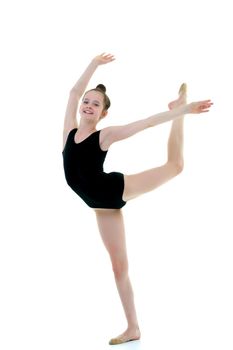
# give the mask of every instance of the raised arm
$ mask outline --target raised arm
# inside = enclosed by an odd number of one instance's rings
[[[76,83],[71,90],[78,99],[82,96],[92,76],[99,65],[105,64],[111,62],[115,59],[113,55],[109,54],[103,54],[105,53],[102,54],[97,56],[92,60]]]
[[[164,112],[156,114],[144,119],[139,120],[135,122],[130,123],[126,125],[109,127],[110,128],[106,128],[106,133],[109,147],[113,143],[132,136],[137,133],[150,127],[154,127],[155,126],[166,122],[171,121],[185,114],[196,114],[201,113],[208,112],[212,104],[211,100],[205,100],[203,101],[194,102],[180,106],[169,111]]]
[[[79,101],[83,94],[92,76],[99,65],[105,64],[111,62],[115,59],[112,54],[106,54],[102,54],[97,56],[93,58],[83,73],[75,84],[70,91],[69,97],[66,109],[64,122],[63,137],[63,146],[64,146],[67,136],[70,130],[74,128],[78,127],[78,123],[76,117],[78,105]]]

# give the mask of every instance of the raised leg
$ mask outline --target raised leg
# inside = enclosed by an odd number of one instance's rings
[[[123,195],[123,200],[127,201],[132,199],[142,194],[153,190],[161,185],[165,183],[177,175],[183,170],[183,130],[184,116],[180,116],[180,117],[173,121],[168,142],[168,155],[167,162],[163,165],[159,167],[153,168],[136,174],[130,175],[124,175],[125,185]],[[182,84],[179,91],[179,95],[178,99],[168,104],[170,109],[174,108],[179,105],[186,103],[186,84]]]
[[[99,229],[103,242],[109,254],[111,261],[116,283],[117,287],[124,310],[128,324],[128,328],[124,333],[110,341],[110,344],[117,344],[132,340],[140,339],[140,332],[138,324],[134,301],[133,291],[132,288],[128,273],[128,263],[123,216],[121,210],[107,210],[96,210],[96,216]]]

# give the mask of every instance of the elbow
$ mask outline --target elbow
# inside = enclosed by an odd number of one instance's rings
[[[70,91],[70,96],[75,97],[78,99],[80,99],[82,95],[81,90],[80,92],[77,88],[73,87]]]

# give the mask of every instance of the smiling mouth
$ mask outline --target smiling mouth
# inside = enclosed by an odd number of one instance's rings
[[[83,112],[86,114],[93,114],[93,112],[85,110]]]

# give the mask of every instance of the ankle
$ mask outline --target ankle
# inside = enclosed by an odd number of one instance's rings
[[[140,329],[138,324],[132,324],[128,325],[127,331],[128,330],[135,330],[140,332]]]

